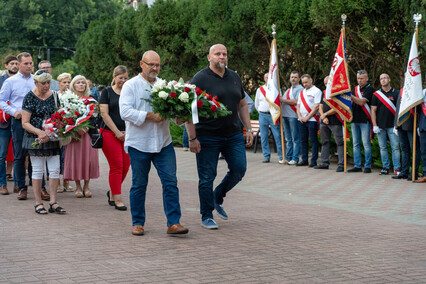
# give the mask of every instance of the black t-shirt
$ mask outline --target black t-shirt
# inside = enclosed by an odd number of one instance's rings
[[[327,125],[341,125],[341,123],[339,119],[337,117],[338,114],[337,113],[332,115],[327,116],[328,120],[329,120],[329,124]],[[325,97],[324,91],[321,99],[321,103],[323,107],[323,113],[325,113],[330,110],[331,110],[331,107],[325,102],[324,101],[324,95]]]
[[[355,123],[365,123],[370,122],[370,121],[361,106],[353,102],[352,105],[353,118],[352,122]],[[371,101],[374,91],[374,90],[370,84],[368,84],[362,88],[360,88],[361,93],[363,98],[367,99],[367,102],[368,106],[371,106]],[[352,93],[355,97],[356,95],[355,90],[353,90]]]
[[[376,114],[376,121],[377,125],[381,128],[393,128],[394,126],[394,121],[395,115],[378,99],[376,95],[373,95],[373,97],[371,101],[371,107],[375,106],[377,107]],[[399,95],[399,91],[398,91],[393,88],[388,92],[386,92],[382,89],[379,90],[382,92],[395,106]]]
[[[197,134],[203,136],[211,136],[230,137],[241,132],[241,129],[239,125],[238,106],[241,100],[245,98],[241,79],[236,72],[226,68],[224,75],[221,77],[215,73],[208,67],[198,72],[191,80],[190,83],[194,84],[202,90],[214,96],[217,96],[220,102],[226,106],[228,110],[232,111],[231,115],[214,119],[199,118],[199,123],[195,125]]]
[[[120,115],[119,106],[119,101],[120,95],[116,94],[112,87],[108,87],[104,89],[103,89],[100,97],[99,104],[107,104],[108,106],[108,113],[112,120],[116,126],[120,131],[125,131],[125,123],[122,119]],[[111,130],[105,123],[104,129],[109,130]]]

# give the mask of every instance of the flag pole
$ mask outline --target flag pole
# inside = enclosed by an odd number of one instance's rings
[[[415,167],[416,161],[416,154],[415,156],[416,150],[416,138],[417,130],[416,132],[417,126],[417,107],[414,107],[413,127],[413,134],[412,161],[412,182],[415,182],[416,171]],[[413,14],[413,19],[415,23],[416,47],[417,46],[418,48],[418,25],[423,15],[419,14]]]
[[[284,142],[283,125],[281,109],[281,103],[280,105],[280,120],[279,118],[280,126],[280,132],[282,152],[283,157],[283,161],[285,161],[285,147]],[[274,24],[271,26],[272,30],[273,40],[273,44],[277,45],[276,44],[276,25]],[[277,80],[279,89],[280,89],[279,72],[278,68],[277,70]],[[278,58],[278,51],[276,47],[276,55]],[[277,57],[277,61],[278,63],[278,59]],[[281,95],[280,93],[279,96]]]
[[[343,139],[344,143],[344,172],[346,172],[347,168],[347,146],[346,131],[347,131],[346,119],[344,119]],[[348,17],[344,14],[341,15],[342,23],[342,28],[343,38],[345,41],[345,23],[347,18]]]

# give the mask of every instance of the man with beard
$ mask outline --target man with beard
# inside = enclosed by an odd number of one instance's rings
[[[0,76],[0,90],[5,80],[10,77],[14,75],[18,72],[19,68],[18,65],[19,63],[17,57],[16,57],[12,55],[8,55],[5,59],[4,61],[4,65],[6,69],[6,73],[4,75]]]
[[[185,234],[189,231],[179,223],[181,215],[176,173],[176,158],[169,129],[169,121],[164,119],[157,113],[153,113],[151,104],[143,99],[150,99],[152,87],[156,81],[161,68],[160,57],[155,51],[150,50],[144,53],[140,65],[143,72],[124,83],[119,100],[120,115],[126,124],[125,150],[130,156],[132,171],[132,184],[130,192],[130,202],[132,218],[132,235],[144,235],[145,213],[145,199],[149,173],[152,162],[155,167],[162,184],[164,210],[167,218],[168,234]]]
[[[250,146],[253,141],[253,137],[249,114],[241,79],[236,72],[227,68],[227,48],[221,44],[215,44],[210,49],[208,56],[209,66],[200,71],[192,78],[191,83],[210,94],[217,97],[232,113],[231,115],[214,119],[200,118],[199,123],[195,125],[191,122],[187,122],[186,126],[188,131],[190,151],[196,153],[197,167],[199,179],[199,186],[200,212],[202,216],[201,226],[207,229],[218,229],[218,225],[214,221],[212,212],[215,209],[219,217],[225,220],[229,218],[223,207],[224,198],[229,191],[239,183],[244,175],[247,167],[245,145]],[[222,153],[228,166],[228,172],[219,185],[213,190],[213,184],[217,174],[217,168],[219,153]],[[246,144],[240,127],[238,117],[246,128]]]

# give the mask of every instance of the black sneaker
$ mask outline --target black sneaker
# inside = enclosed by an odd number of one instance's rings
[[[307,162],[300,161],[302,162],[297,163],[296,166],[308,166],[308,162],[306,161]]]
[[[339,166],[336,170],[336,172],[344,172],[344,167],[343,166]]]
[[[309,164],[310,169],[311,168],[315,168],[313,167],[317,166],[317,163],[313,163]]]
[[[364,173],[371,173],[371,171],[372,173],[371,168],[364,168]]]
[[[389,169],[388,168],[384,168],[380,171],[380,175],[388,175],[389,173]]]
[[[408,177],[408,175],[402,174],[401,173],[398,175],[392,176],[392,179],[407,179]]]
[[[329,169],[329,165],[325,164],[321,164],[313,167],[315,168],[313,169]]]
[[[362,168],[355,167],[350,169],[346,172],[362,172]]]

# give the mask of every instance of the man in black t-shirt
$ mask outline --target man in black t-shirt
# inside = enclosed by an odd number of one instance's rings
[[[323,94],[319,108],[320,117],[321,119],[320,130],[322,146],[321,153],[321,157],[322,163],[314,167],[316,169],[328,169],[330,162],[330,150],[331,134],[332,132],[337,145],[338,157],[338,166],[336,172],[344,172],[344,150],[343,131],[342,124],[338,117],[338,113],[328,105],[324,98],[325,94]],[[324,85],[327,86],[329,75],[324,80]]]
[[[371,173],[372,154],[371,141],[372,137],[371,132],[371,112],[370,108],[371,100],[374,90],[368,82],[369,79],[368,74],[365,70],[359,70],[357,73],[357,80],[358,84],[352,92],[351,98],[352,100],[352,105],[353,119],[351,125],[353,144],[354,168],[348,170],[348,172],[362,172],[361,163],[361,139],[364,148],[365,160],[364,169],[364,173]]]
[[[189,139],[190,152],[196,153],[197,167],[199,178],[199,188],[200,210],[202,217],[202,227],[209,229],[218,229],[217,225],[213,218],[212,212],[215,209],[219,217],[226,220],[228,217],[222,205],[227,192],[231,190],[244,176],[246,169],[246,158],[244,138],[239,123],[238,117],[247,129],[246,139],[246,145],[251,146],[253,138],[248,108],[241,80],[237,73],[227,68],[227,48],[221,44],[211,46],[208,57],[209,66],[197,73],[190,82],[210,94],[217,97],[232,113],[231,115],[214,119],[200,118],[199,123],[195,125],[190,122],[186,123]],[[223,154],[228,165],[228,172],[220,184],[213,190],[213,183],[216,177],[219,153]]]
[[[373,95],[371,103],[371,114],[373,127],[373,131],[377,134],[383,168],[380,174],[383,175],[389,174],[389,168],[390,164],[388,155],[387,144],[387,137],[389,138],[392,150],[392,159],[394,171],[395,174],[399,174],[400,170],[400,159],[399,140],[396,129],[394,127],[394,122],[396,110],[395,106],[400,92],[392,88],[390,84],[391,80],[388,74],[381,74],[380,79],[381,89],[376,91]]]

